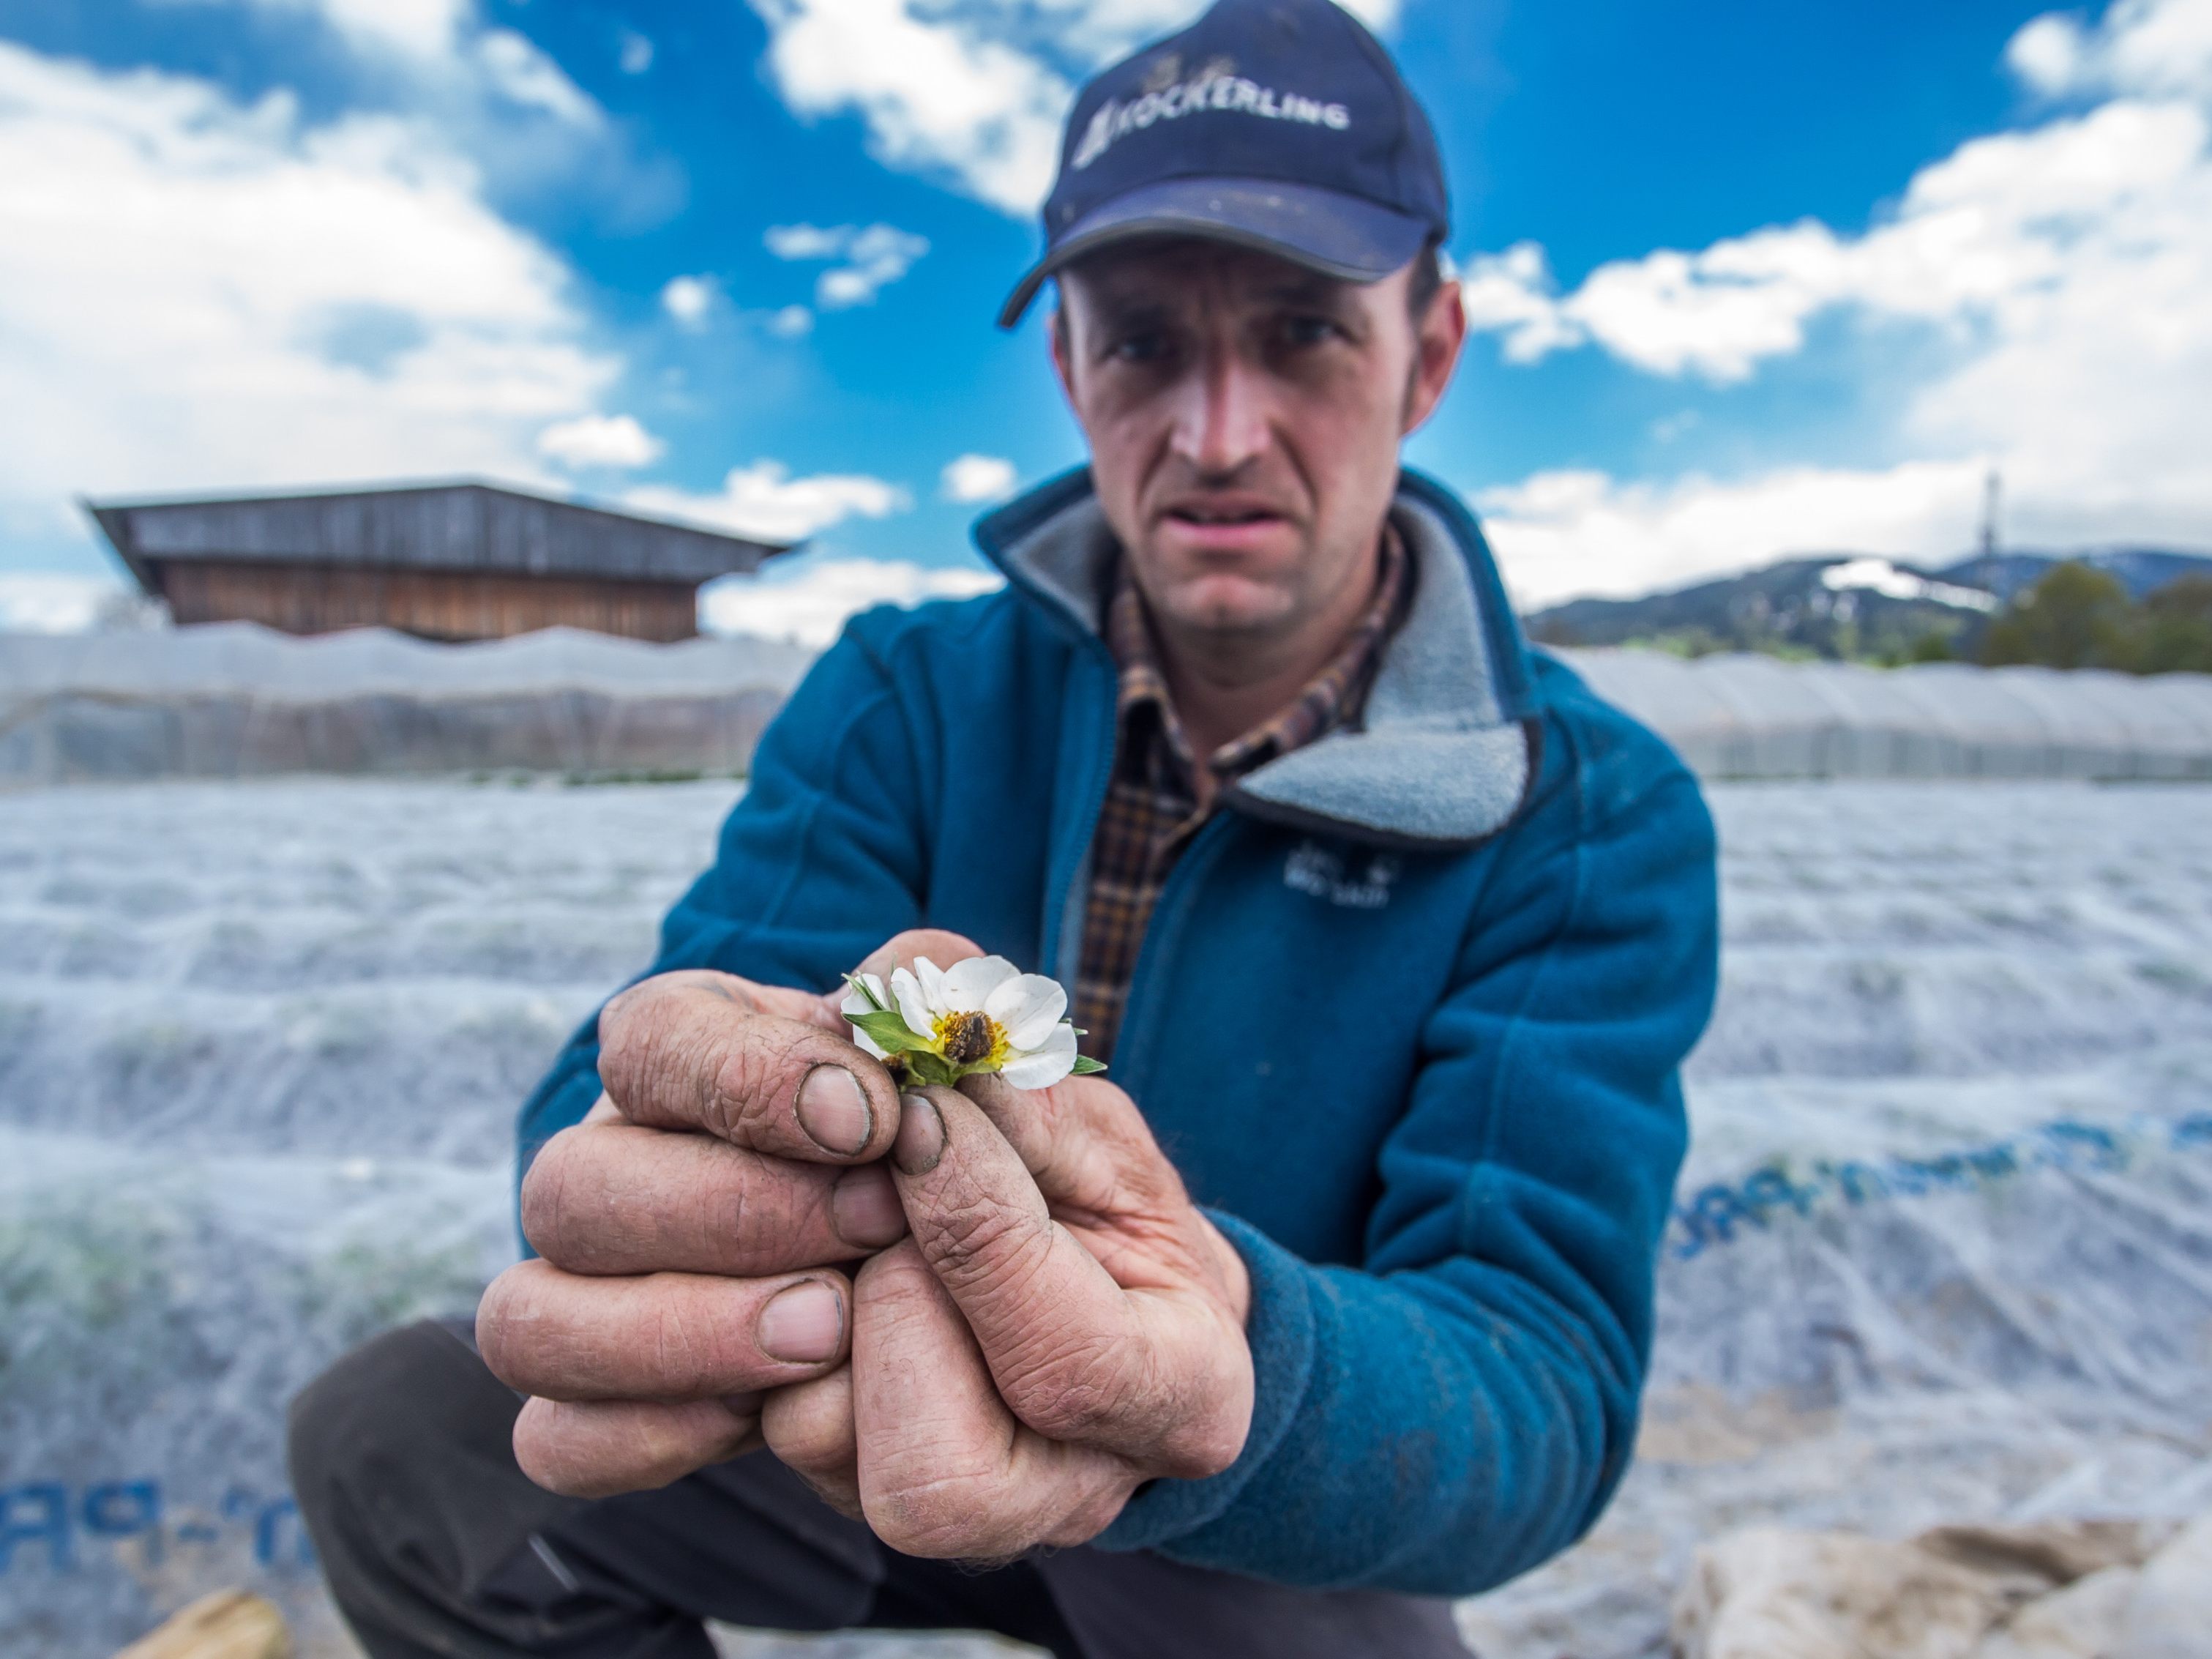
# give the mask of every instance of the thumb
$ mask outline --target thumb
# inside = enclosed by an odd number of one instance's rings
[[[901,1127],[890,1159],[915,1246],[969,1322],[1005,1403],[1025,1423],[1052,1439],[1080,1439],[1121,1450],[1113,1419],[1140,1387],[1146,1350],[1131,1301],[1094,1256],[1050,1216],[1044,1196],[1024,1161],[978,1105],[957,1091],[928,1087],[902,1096]]]
[[[1139,1215],[1160,1220],[1188,1206],[1187,1190],[1133,1100],[1115,1084],[1102,1077],[1072,1076],[1042,1091],[1018,1090],[999,1073],[977,1073],[961,1079],[960,1091],[979,1108],[1013,1149],[1049,1203],[1098,1217]]]

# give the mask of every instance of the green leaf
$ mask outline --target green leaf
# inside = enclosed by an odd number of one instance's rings
[[[898,1013],[886,1011],[845,1017],[850,1024],[872,1039],[879,1048],[892,1054],[928,1049],[927,1041],[912,1032]]]
[[[1107,1064],[1087,1056],[1079,1056],[1074,1062],[1073,1071],[1074,1075],[1087,1075],[1105,1073],[1108,1069]]]
[[[877,1012],[886,1012],[886,1006],[878,998],[865,980],[854,974],[848,974],[844,976],[846,982],[852,990],[860,995],[872,1009]]]

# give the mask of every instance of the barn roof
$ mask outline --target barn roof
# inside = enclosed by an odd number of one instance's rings
[[[232,561],[614,578],[694,584],[728,574],[748,572],[789,547],[473,480],[242,497],[82,503],[147,592],[160,592],[159,565],[167,562]]]

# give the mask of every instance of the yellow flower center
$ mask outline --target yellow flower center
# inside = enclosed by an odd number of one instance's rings
[[[1002,1063],[1008,1046],[1005,1031],[987,1015],[978,1012],[950,1013],[938,1018],[933,1034],[939,1051],[946,1060],[960,1067],[984,1062]]]

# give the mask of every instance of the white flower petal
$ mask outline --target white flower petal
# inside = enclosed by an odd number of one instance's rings
[[[890,976],[890,988],[899,1012],[910,1030],[916,1036],[927,1038],[933,1035],[935,1023],[921,984],[913,972],[900,967]]]
[[[874,997],[878,1005],[887,1008],[891,1004],[882,977],[873,974],[862,973],[854,975]],[[872,1012],[872,1006],[866,997],[857,988],[850,989],[841,1007],[847,1013]]]
[[[1018,971],[1011,962],[1000,956],[966,959],[953,965],[944,975],[944,987],[947,1012],[981,1012],[989,996],[1000,984],[1017,976]]]
[[[1053,1026],[1060,1023],[1066,1012],[1067,997],[1063,988],[1052,978],[1029,973],[1002,982],[988,998],[982,1011],[1006,1031],[1010,1046],[1018,1052],[1038,1049],[1046,1042]]]
[[[1039,1090],[1053,1086],[1072,1073],[1077,1056],[1077,1041],[1073,1027],[1065,1024],[1055,1025],[1041,1048],[1012,1057],[1001,1071],[1006,1080],[1015,1087],[1026,1090]]]
[[[848,1019],[878,1011],[859,989],[851,989],[841,1005],[841,1011]],[[868,1054],[879,1060],[887,1058],[887,1053],[855,1024],[851,1030],[852,1040]],[[881,977],[872,975],[857,975],[874,994],[878,1002],[888,1006],[889,1001]]]
[[[921,956],[915,960],[915,972],[921,988],[922,997],[933,1017],[951,1011],[945,995],[945,973],[929,958]]]

